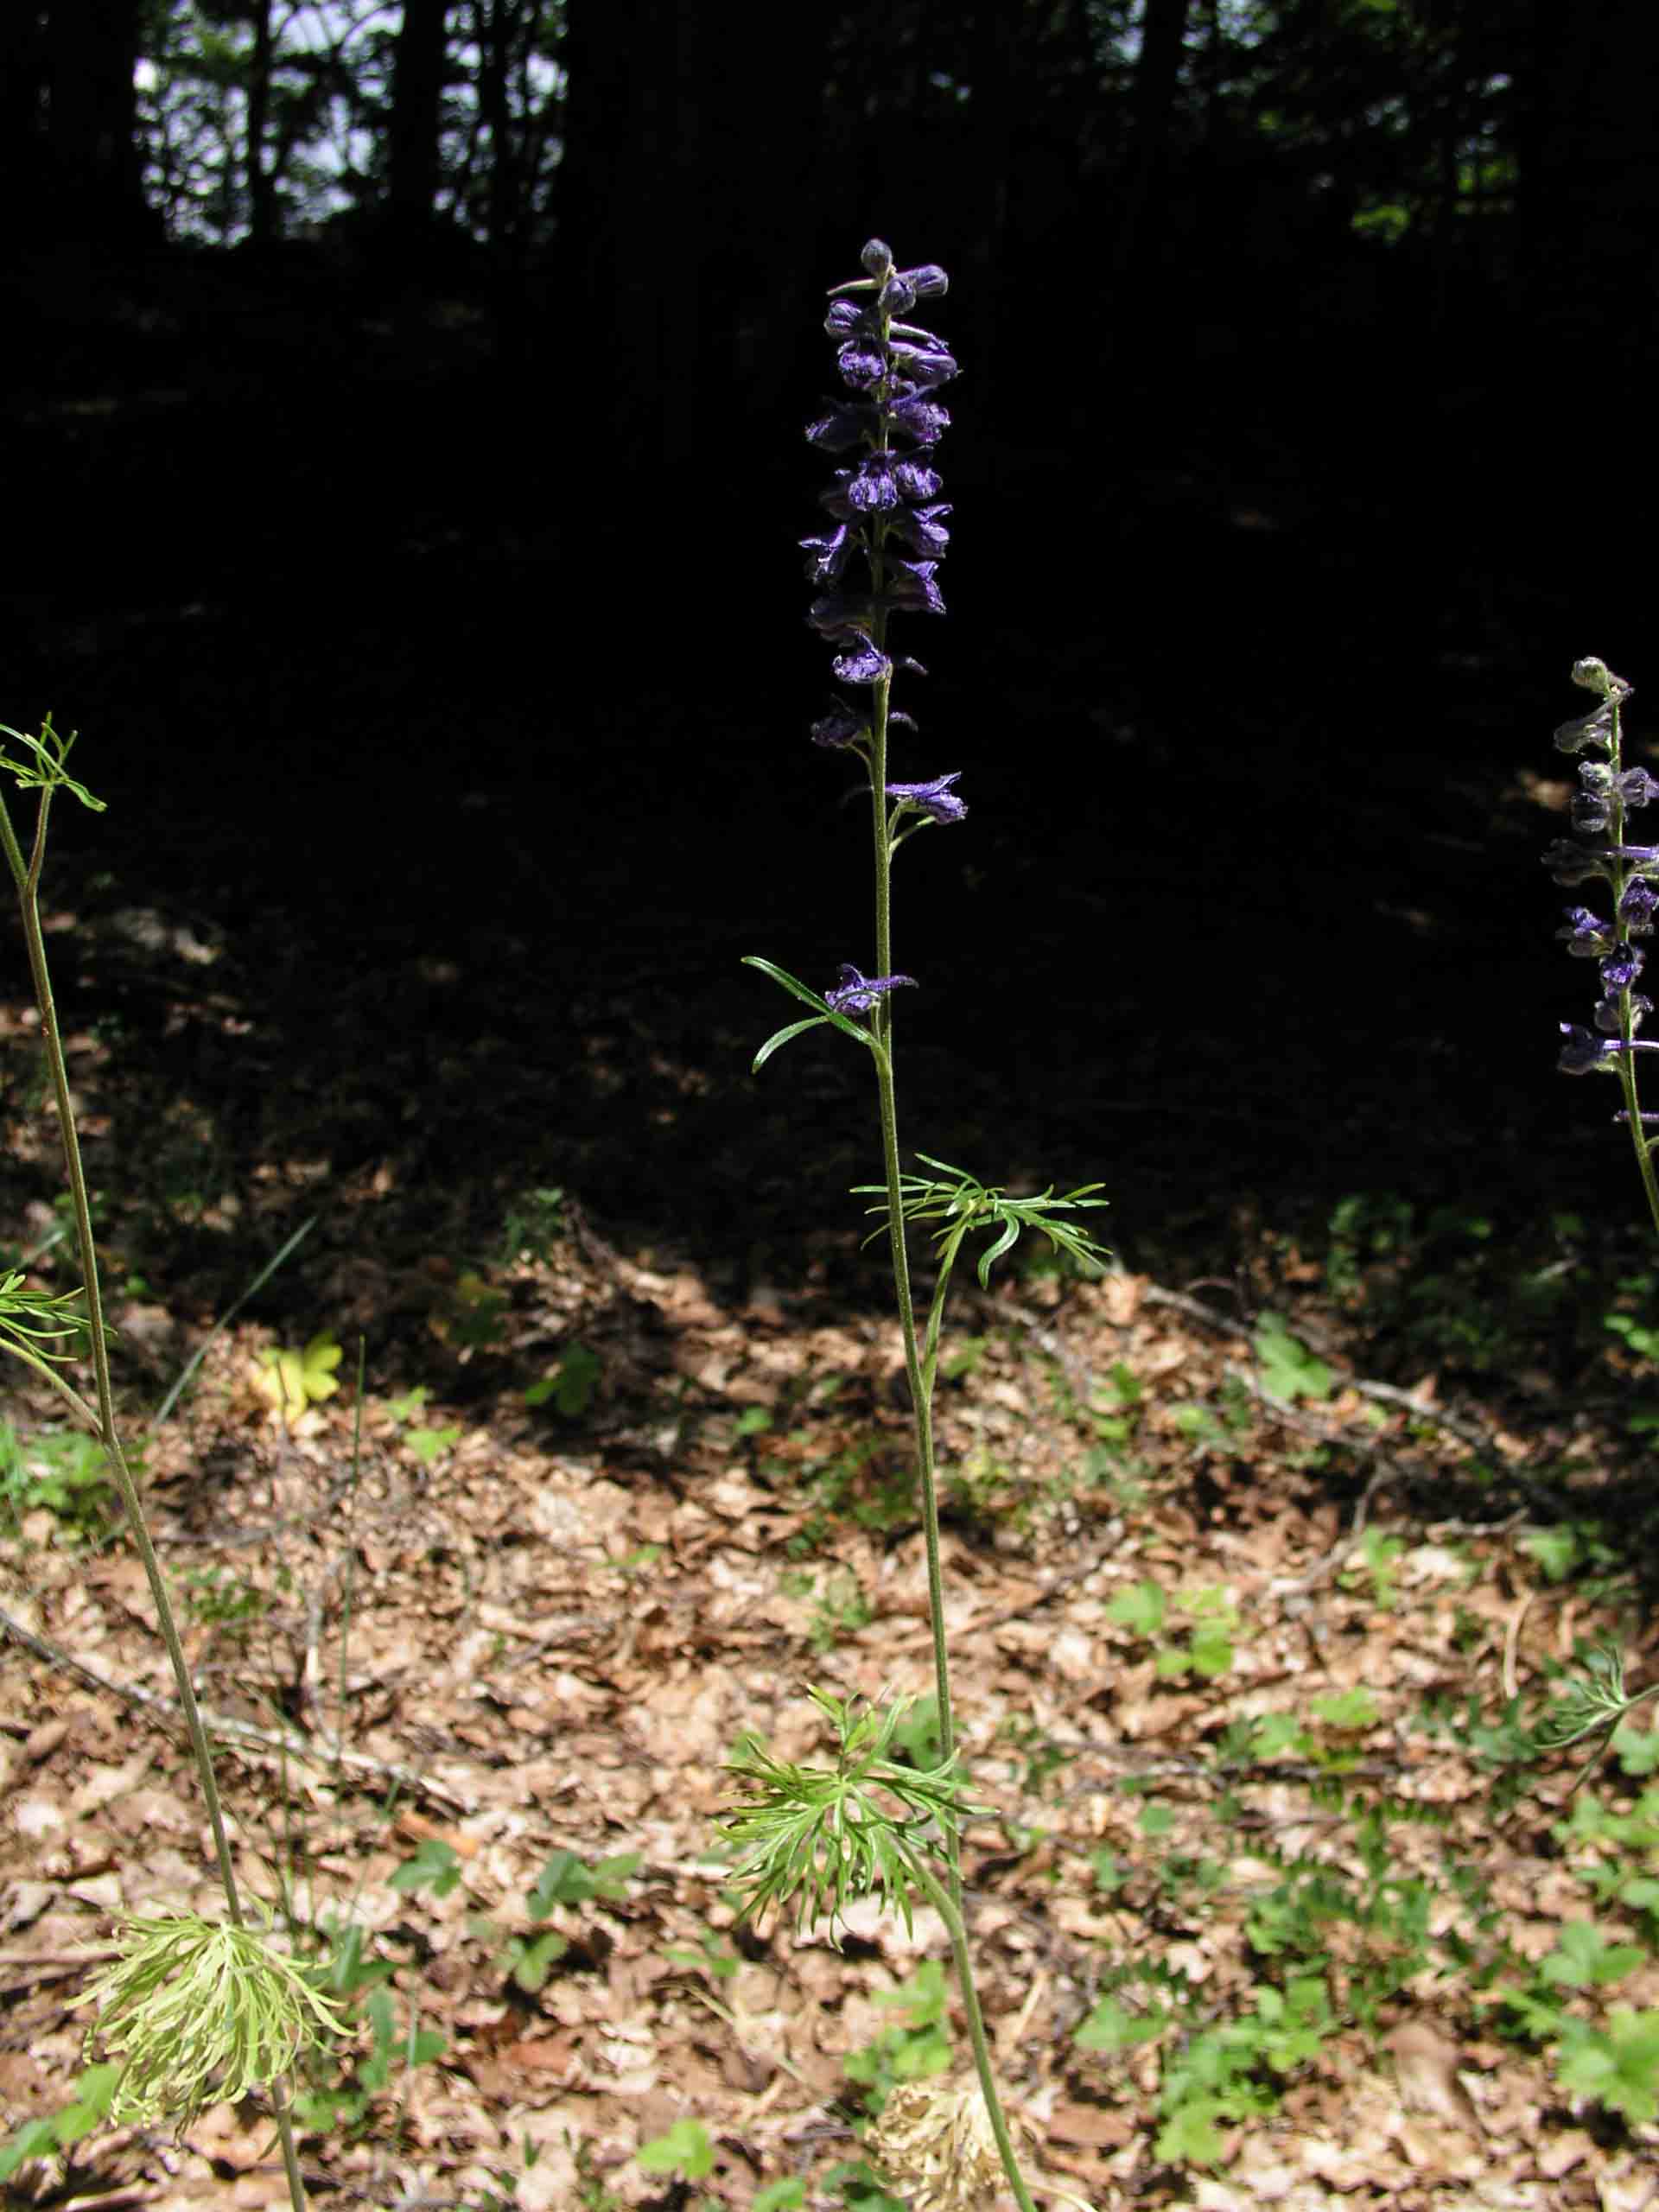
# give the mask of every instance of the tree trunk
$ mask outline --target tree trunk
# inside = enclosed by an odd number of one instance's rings
[[[439,178],[439,149],[442,105],[447,70],[447,0],[406,0],[395,47],[388,138],[388,218],[392,238],[400,245],[417,246],[432,225]]]
[[[1131,105],[1131,143],[1129,171],[1116,252],[1119,270],[1127,276],[1153,268],[1161,245],[1161,200],[1168,176],[1171,131],[1179,82],[1190,0],[1144,0],[1141,51],[1136,63]]]
[[[276,207],[274,180],[264,157],[270,105],[272,43],[270,0],[255,0],[252,9],[253,45],[249,70],[245,164],[251,240],[256,246],[270,243],[276,234]]]
[[[48,53],[43,8],[22,0],[15,0],[13,20],[7,25],[8,48],[3,67],[0,67],[0,241],[13,251],[27,246],[34,229],[32,201],[37,198],[46,131]]]
[[[139,41],[139,0],[50,0],[45,34],[48,107],[44,186],[37,197],[55,236],[120,244],[153,231],[143,200],[141,161],[137,143],[135,75]]]
[[[707,392],[739,423],[778,403],[800,343],[810,291],[855,269],[859,235],[820,242],[826,186],[817,163],[829,12],[779,8],[776,0],[729,0],[718,26],[673,0],[569,0],[565,47],[569,85],[558,202],[561,309],[568,331],[580,332],[586,406],[604,416],[620,461],[690,467],[706,465],[710,427],[698,413]]]

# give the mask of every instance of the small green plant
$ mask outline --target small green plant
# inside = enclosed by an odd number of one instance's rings
[[[1647,2123],[1659,2117],[1659,2011],[1636,2012],[1627,2007],[1616,2007],[1603,2028],[1573,2019],[1564,2019],[1556,2050],[1556,2074],[1562,2087],[1569,2092],[1586,2095],[1632,2123]]]
[[[527,1387],[524,1394],[526,1405],[534,1408],[549,1403],[566,1418],[578,1418],[587,1411],[596,1393],[602,1370],[599,1358],[585,1346],[575,1343],[566,1349],[555,1369],[541,1380]]]
[[[1240,1622],[1232,1599],[1224,1588],[1203,1587],[1171,1603],[1159,1584],[1147,1580],[1118,1592],[1108,1607],[1108,1618],[1135,1637],[1154,1645],[1156,1670],[1162,1679],[1175,1679],[1189,1672],[1208,1681],[1225,1675],[1232,1667]],[[1163,1643],[1159,1640],[1172,1610],[1185,1618],[1186,1633]]]
[[[1300,1399],[1322,1401],[1331,1395],[1334,1381],[1332,1369],[1294,1336],[1283,1317],[1267,1312],[1259,1318],[1253,1339],[1263,1386],[1271,1396],[1289,1403]]]
[[[270,1347],[260,1353],[255,1386],[285,1421],[296,1421],[314,1405],[321,1403],[336,1393],[340,1386],[334,1372],[343,1356],[342,1348],[327,1331],[320,1331],[301,1348]]]
[[[294,2098],[294,2119],[307,2133],[327,2133],[339,2129],[354,2139],[367,2130],[376,2102],[389,2090],[396,2073],[435,2061],[448,2046],[443,2034],[420,2025],[417,2010],[410,2006],[404,2022],[399,2024],[397,2004],[389,1987],[371,1986],[360,2005],[352,2005],[341,2024],[347,2031],[367,2026],[369,2050],[332,2072],[327,2082],[316,2078]],[[365,1985],[355,1980],[337,1993],[343,2000],[355,1995]]]
[[[226,1567],[187,1569],[181,1578],[181,1592],[185,1609],[197,1624],[244,1633],[269,1610],[271,1601],[267,1593]]]
[[[508,1294],[492,1286],[475,1270],[464,1270],[458,1277],[450,1294],[442,1325],[444,1336],[465,1359],[476,1352],[493,1349],[505,1340],[511,1302]]]
[[[93,1541],[108,1533],[120,1507],[106,1452],[98,1440],[83,1430],[48,1427],[24,1437],[9,1421],[0,1421],[0,1515],[16,1530],[24,1516],[42,1510],[53,1515],[65,1540],[71,1543]]]
[[[554,1967],[570,1949],[570,1937],[550,1923],[556,1908],[578,1906],[590,1902],[617,1903],[626,1895],[627,1883],[640,1862],[638,1853],[615,1854],[589,1866],[567,1849],[552,1853],[524,1901],[531,1928],[509,1933],[495,1952],[496,1963],[509,1975],[515,1986],[529,1997],[540,1994]],[[474,1934],[495,1942],[505,1933],[494,1920],[480,1915],[469,1923]]]
[[[697,1949],[671,1946],[661,1955],[668,1961],[690,1970],[708,1973],[718,1980],[729,1979],[739,1974],[742,1962],[737,1954],[728,1949],[713,1929],[705,1928],[701,1933]]]
[[[48,2118],[27,2122],[0,2145],[0,2185],[10,2182],[24,2162],[60,2155],[109,2123],[111,2108],[123,2069],[118,2063],[104,2063],[84,2069],[71,2101]]]
[[[531,1188],[510,1203],[505,1216],[499,1258],[504,1268],[523,1258],[543,1263],[566,1234],[565,1193],[561,1185]]]
[[[423,1838],[414,1856],[402,1863],[388,1878],[388,1886],[402,1894],[415,1895],[428,1888],[437,1899],[450,1894],[460,1882],[461,1859],[454,1848],[439,1837]]]
[[[674,2174],[687,2181],[702,2181],[714,2170],[715,2151],[702,2123],[683,2117],[675,2121],[665,2133],[640,2146],[636,2154],[637,2164],[646,2172]]]
[[[803,1493],[810,1501],[799,1528],[785,1545],[790,1556],[799,1560],[817,1551],[835,1538],[837,1523],[843,1521],[876,1535],[887,1535],[914,1522],[916,1509],[913,1485],[904,1462],[878,1439],[855,1440],[829,1458],[792,1466],[780,1459],[768,1460],[764,1471]],[[787,1440],[798,1447],[809,1447],[811,1440],[807,1432],[795,1431]]]
[[[1396,1567],[1406,1548],[1404,1539],[1370,1525],[1362,1533],[1357,1557],[1338,1577],[1342,1588],[1363,1593],[1369,1588],[1370,1601],[1380,1611],[1391,1611],[1398,1596]]]
[[[867,2111],[879,2114],[893,2087],[901,2082],[933,2077],[947,2071],[953,2057],[947,2016],[947,1991],[944,1969],[937,1961],[925,1961],[912,1980],[898,1989],[876,1993],[876,2001],[904,2013],[906,2019],[883,2031],[868,2044],[846,2055],[842,2067],[849,2080],[860,2086]]]

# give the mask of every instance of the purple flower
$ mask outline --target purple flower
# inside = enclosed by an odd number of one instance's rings
[[[812,723],[810,734],[813,741],[822,747],[834,748],[850,747],[869,734],[869,715],[849,702],[836,701],[829,712]]]
[[[853,340],[841,348],[837,357],[838,366],[844,380],[855,390],[865,390],[878,385],[887,372],[887,358],[879,346],[862,337]]]
[[[841,681],[850,683],[873,684],[891,672],[893,664],[868,638],[859,635],[848,650],[832,662],[833,671]]]
[[[828,412],[808,427],[806,432],[809,442],[830,453],[842,453],[859,446],[873,432],[878,418],[874,406],[854,403],[827,402]]]
[[[898,456],[886,450],[870,454],[851,474],[846,485],[846,496],[855,513],[865,515],[899,506],[901,495],[896,480],[895,463]]]
[[[1611,1066],[1621,1052],[1659,1050],[1659,1041],[1633,1038],[1627,1046],[1617,1034],[1599,1038],[1579,1025],[1559,1024],[1561,1033],[1570,1040],[1560,1052],[1557,1065],[1560,1071],[1572,1074],[1582,1074],[1604,1066]],[[1650,1002],[1644,1002],[1649,1011]]]
[[[915,391],[930,390],[956,376],[960,371],[955,358],[931,340],[925,346],[919,347],[900,343],[894,344],[891,349],[896,372]],[[913,334],[925,338],[929,334],[918,332]]]
[[[1567,942],[1569,952],[1576,957],[1601,957],[1611,952],[1615,943],[1611,925],[1587,908],[1574,906],[1564,910],[1568,926],[1557,931],[1556,935]]]
[[[920,445],[936,443],[951,420],[947,410],[936,404],[915,396],[897,401],[888,410],[889,419],[893,425],[915,439]]]
[[[913,458],[895,459],[893,467],[893,480],[899,492],[906,500],[919,503],[932,501],[942,487],[942,480],[935,470]]]
[[[810,556],[805,566],[808,581],[819,586],[838,582],[848,560],[859,543],[855,533],[843,524],[827,536],[804,539],[798,543]]]
[[[1641,950],[1628,943],[1617,943],[1611,946],[1600,963],[1599,973],[1604,988],[1610,995],[1629,988],[1640,974],[1646,957]]]
[[[1605,702],[1589,714],[1559,726],[1553,735],[1556,749],[1567,753],[1578,753],[1592,743],[1609,747],[1614,742],[1615,727],[1611,703]]]
[[[1568,887],[1595,879],[1611,880],[1611,871],[1603,853],[1561,839],[1552,842],[1541,857],[1557,883]]]
[[[1561,1034],[1569,1040],[1561,1049],[1557,1062],[1558,1071],[1573,1075],[1582,1075],[1611,1062],[1621,1048],[1618,1040],[1598,1037],[1581,1026],[1563,1023],[1559,1025]]]
[[[889,534],[900,537],[916,551],[936,560],[942,557],[949,546],[949,533],[941,518],[951,513],[950,503],[935,503],[921,508],[902,510],[889,519]]]
[[[944,614],[945,604],[933,579],[938,572],[938,562],[894,560],[887,593],[888,606],[910,607],[917,613]]]
[[[864,1011],[876,1005],[881,997],[897,987],[915,987],[915,979],[901,975],[872,978],[864,976],[854,965],[843,964],[841,969],[842,983],[825,995],[825,1003],[837,1011],[849,1013]]]
[[[1573,827],[1582,832],[1593,834],[1606,830],[1614,807],[1630,810],[1646,805],[1659,791],[1659,785],[1641,767],[1616,773],[1607,763],[1584,761],[1578,771],[1586,789],[1574,797],[1572,806]]]
[[[1653,926],[1652,918],[1656,907],[1659,907],[1659,890],[1641,878],[1637,878],[1628,885],[1618,902],[1618,916],[1630,936],[1651,934]]]
[[[874,605],[869,594],[835,593],[823,595],[812,601],[808,618],[809,625],[827,639],[840,643],[854,632],[862,632],[870,621]]]
[[[925,811],[935,822],[945,823],[963,819],[968,810],[963,802],[953,795],[949,787],[958,781],[961,772],[954,772],[925,782],[888,782],[885,786],[886,793]]]

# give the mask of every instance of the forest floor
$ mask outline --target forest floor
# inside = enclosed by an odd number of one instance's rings
[[[823,1756],[806,1689],[926,1697],[931,1665],[896,1325],[849,1288],[847,1238],[787,1280],[651,1245],[619,1249],[572,1195],[531,1190],[481,1239],[399,1235],[396,1150],[363,1156],[349,1231],[287,1263],[304,1294],[232,1319],[208,1200],[164,1284],[136,1258],[180,1192],[165,1125],[192,1110],[131,1030],[70,1032],[78,1100],[100,1184],[123,1128],[153,1130],[103,1214],[124,1401],[153,1408],[194,1351],[201,1362],[164,1421],[134,1414],[146,1497],[215,1738],[241,1877],[304,1955],[334,1957],[357,2025],[302,2088],[304,2168],[320,2201],[407,2207],[881,2204],[858,2133],[892,2084],[966,2063],[940,1923],[854,1908],[842,1942],[735,1924],[718,1823],[745,1731],[796,1760]],[[1578,1638],[1622,1636],[1637,1681],[1659,1645],[1619,1567],[1623,1446],[1606,1407],[1567,1414],[1420,1369],[1392,1383],[1363,1371],[1372,1301],[1409,1271],[1409,1252],[1357,1269],[1267,1237],[1230,1280],[1064,1279],[1025,1253],[956,1297],[939,1403],[950,1629],[972,1796],[965,1889],[1001,2072],[1054,2204],[1641,2207],[1658,2202],[1656,1893],[1659,1737],[1627,1723],[1615,1758],[1574,1796],[1580,1754],[1525,1766],[1513,1700],[1536,1712]],[[79,1993],[124,1911],[218,1910],[203,1821],[139,1567],[97,1461],[25,1387],[9,1403],[0,1604],[35,1642],[0,1643],[0,2112],[14,2132],[86,2094]],[[267,2120],[251,2105],[213,2107],[181,2133],[99,2128],[11,2174],[9,2202],[275,2205],[284,2195]],[[212,967],[130,919],[81,943],[108,995],[137,973],[235,1033]],[[36,1090],[9,1093],[13,1167],[49,1191],[55,1139]],[[71,1281],[60,1214],[37,1195],[9,1229],[41,1281]],[[304,1192],[304,1159],[238,1154],[219,1124],[224,1187]],[[327,1101],[336,1129],[373,1122],[340,1064]]]

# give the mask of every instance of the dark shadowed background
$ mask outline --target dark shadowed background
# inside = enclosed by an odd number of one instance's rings
[[[828,470],[800,430],[834,381],[822,302],[873,232],[953,280],[932,321],[963,363],[939,462],[955,511],[944,622],[914,619],[902,775],[960,769],[969,821],[906,848],[896,920],[905,1138],[994,1179],[1102,1179],[1128,1259],[1218,1267],[1255,1227],[1313,1242],[1342,1198],[1382,1192],[1536,1224],[1541,1257],[1624,1231],[1634,1189],[1608,1086],[1555,1075],[1556,1023],[1588,1019],[1594,977],[1562,957],[1540,848],[1561,831],[1570,772],[1549,732],[1588,705],[1567,671],[1594,652],[1636,683],[1636,760],[1659,657],[1648,543],[1659,211],[1659,84],[1645,0],[889,0],[883,6],[662,5],[639,0],[418,0],[402,9],[54,0],[14,10],[0,129],[6,512],[1,720],[79,728],[75,768],[111,810],[59,810],[49,887],[67,1024],[125,1072],[92,1143],[94,1176],[156,1179],[143,1265],[215,1307],[302,1215],[325,1217],[283,1296],[380,1230],[414,1250],[481,1247],[518,1193],[556,1184],[606,1231],[766,1281],[851,1261],[849,1185],[878,1164],[865,1068],[816,1034],[752,1079],[747,1058],[788,1007],[739,957],[761,951],[822,986],[870,954],[866,823],[847,764],[807,741],[830,683],[797,550]],[[49,1151],[7,1170],[6,1236],[56,1191]],[[33,1069],[10,1052],[8,1110],[27,1107]]]

